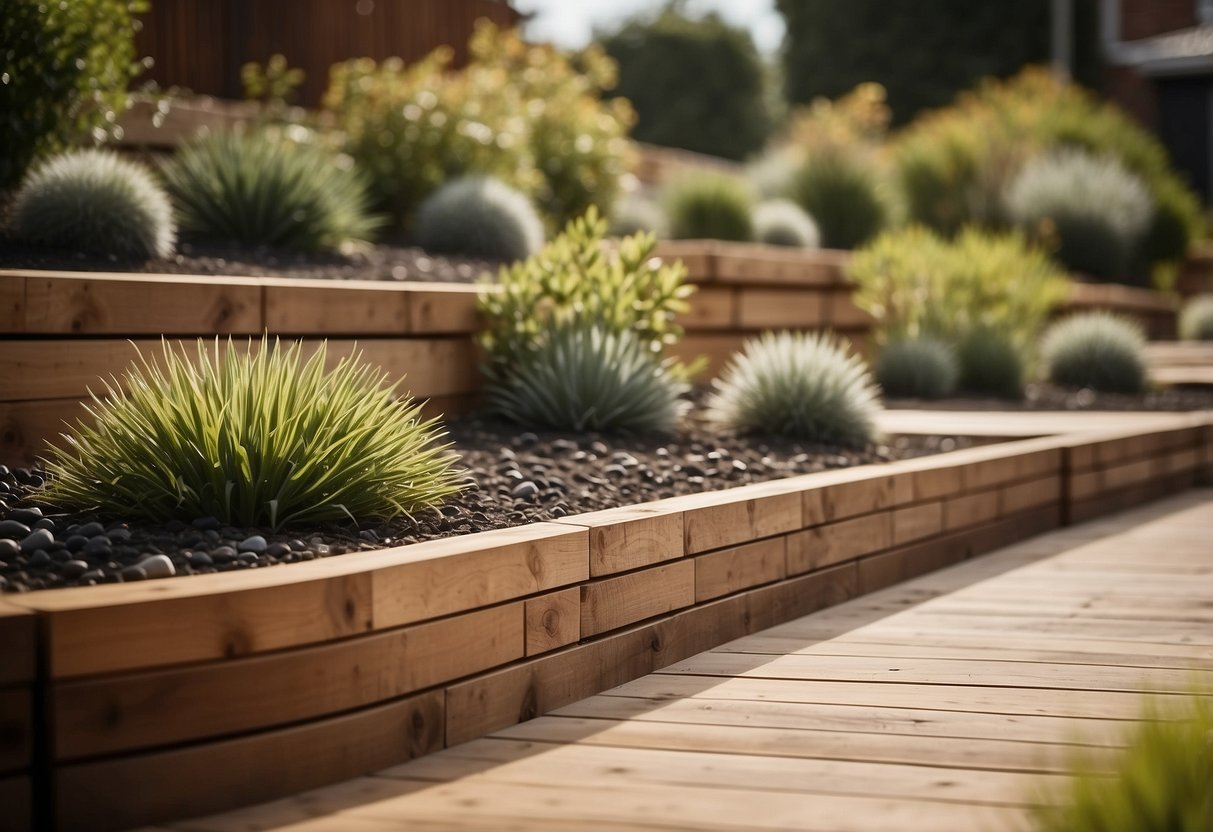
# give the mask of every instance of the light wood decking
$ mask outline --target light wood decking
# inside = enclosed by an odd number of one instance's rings
[[[377,832],[392,830],[533,830],[762,829],[998,832],[1023,828],[1036,785],[1055,780],[1074,744],[1114,747],[1148,691],[1184,691],[1194,683],[1213,687],[1213,490],[1194,491],[1109,519],[1069,528],[732,642],[556,712],[378,774],[251,809],[164,826],[175,830],[263,830]]]

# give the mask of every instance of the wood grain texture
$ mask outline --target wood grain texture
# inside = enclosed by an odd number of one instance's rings
[[[614,577],[592,581],[581,586],[581,637],[585,638],[620,628],[629,624],[660,615],[696,603],[695,562],[684,560]]]
[[[580,638],[580,589],[575,586],[527,600],[525,604],[525,655],[529,657],[577,642]]]
[[[700,603],[744,589],[784,579],[787,574],[787,538],[782,536],[695,557],[695,602]]]
[[[666,505],[683,509],[684,515],[685,552],[695,554],[794,531],[803,527],[803,500],[796,483],[776,481],[755,486],[749,486],[724,492],[671,499]]]
[[[576,515],[555,521],[562,524],[589,529],[590,577],[599,577],[679,558],[684,554],[683,541],[684,529],[682,511],[666,508],[662,502],[656,502]]]
[[[885,511],[818,526],[789,536],[788,549],[788,574],[793,575],[840,563],[893,546],[893,529],[891,512]]]
[[[33,682],[35,678],[35,657],[36,649],[35,616],[27,609],[8,602],[4,598],[0,598],[0,645],[3,645],[3,661],[0,661],[0,686]]]
[[[739,328],[751,330],[782,329],[818,329],[826,325],[826,305],[828,296],[823,293],[812,293],[801,290],[779,289],[745,289],[739,291],[737,321]]]
[[[25,277],[0,274],[0,334],[18,334],[24,332],[25,326],[25,319],[26,281]]]

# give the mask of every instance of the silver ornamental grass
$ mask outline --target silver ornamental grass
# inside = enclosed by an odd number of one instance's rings
[[[74,151],[50,158],[31,172],[17,192],[12,205],[10,231],[15,238],[28,243],[124,259],[144,260],[171,256],[175,247],[177,232],[171,202],[150,171],[140,164],[122,158],[113,152],[89,149]]]
[[[773,199],[761,203],[755,208],[753,218],[756,240],[762,243],[789,247],[814,249],[820,247],[820,232],[815,222],[800,206],[788,199]]]
[[[959,376],[959,364],[954,350],[942,341],[926,337],[917,339],[893,341],[883,348],[876,362],[875,373],[878,383],[887,396],[929,399],[943,398],[955,391]]]
[[[427,197],[420,206],[413,228],[414,240],[428,251],[478,257],[507,262],[522,260],[538,251],[545,241],[543,223],[532,203],[523,193],[492,177],[472,176],[451,180]]]
[[[1107,313],[1098,312],[1069,317],[1055,324],[1046,332],[1042,341],[1042,354],[1048,380],[1060,386],[1074,388],[1087,388],[1103,392],[1134,394],[1144,389],[1146,381],[1145,338],[1138,324]]]
[[[1193,298],[1186,303],[1181,312],[1179,320],[1179,333],[1181,338],[1185,340],[1213,341],[1213,294],[1205,294]]]
[[[740,432],[784,435],[805,440],[863,448],[877,436],[875,420],[880,410],[879,393],[860,356],[848,355],[843,345],[828,333],[768,333],[747,342],[742,351],[735,355],[715,383],[708,405],[709,419]]]

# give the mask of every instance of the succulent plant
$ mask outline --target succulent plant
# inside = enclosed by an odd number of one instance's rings
[[[861,358],[847,353],[843,345],[828,333],[767,333],[746,343],[742,351],[734,356],[716,382],[707,406],[710,419],[739,432],[780,435],[850,447],[864,447],[876,437],[875,418],[880,409],[879,394]]]
[[[876,379],[887,397],[934,399],[945,397],[955,391],[959,376],[959,365],[954,351],[942,341],[925,337],[920,339],[894,341],[885,346],[878,357],[875,370]]]
[[[784,199],[772,199],[759,204],[754,211],[753,219],[756,241],[772,245],[801,248],[817,248],[820,244],[820,234],[815,222],[800,206],[790,200]]]
[[[455,179],[442,186],[422,202],[413,229],[415,241],[428,251],[479,257],[506,262],[522,260],[539,250],[544,241],[543,223],[535,209],[525,195],[495,178],[474,176]]]
[[[1182,309],[1179,320],[1179,331],[1180,337],[1186,340],[1213,341],[1213,294],[1205,294],[1190,299]]]
[[[52,157],[34,169],[16,193],[11,209],[10,233],[17,239],[27,243],[130,260],[143,260],[168,257],[173,253],[176,239],[176,227],[170,200],[150,172],[142,166],[107,151],[79,150]]]
[[[1046,332],[1042,342],[1042,353],[1047,379],[1061,387],[1088,388],[1096,391],[1133,394],[1145,389],[1146,367],[1144,355],[1145,339],[1140,327],[1129,321],[1107,313],[1097,312],[1068,317],[1056,323]]]
[[[638,433],[671,430],[682,408],[679,397],[689,389],[636,335],[627,330],[615,332],[601,326],[580,326],[573,324],[551,329],[509,372],[491,380],[486,395],[488,411],[521,425],[537,425],[558,430]]]
[[[685,173],[669,185],[665,195],[665,205],[670,227],[670,236],[676,239],[711,239],[735,241],[748,241],[753,239],[752,196],[744,180],[725,174],[703,172]]]

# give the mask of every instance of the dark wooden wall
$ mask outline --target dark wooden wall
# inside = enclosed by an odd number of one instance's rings
[[[305,79],[297,103],[310,107],[318,104],[327,86],[330,65],[350,58],[399,56],[407,61],[418,60],[440,44],[455,47],[457,60],[462,61],[476,19],[487,18],[505,27],[516,23],[521,15],[507,3],[490,0],[152,0],[152,10],[143,16],[143,27],[137,38],[138,54],[153,57],[154,67],[136,81],[154,80],[163,88],[174,86],[221,98],[242,98],[240,68],[248,61],[263,63],[276,52],[285,55],[290,66],[305,70]]]

